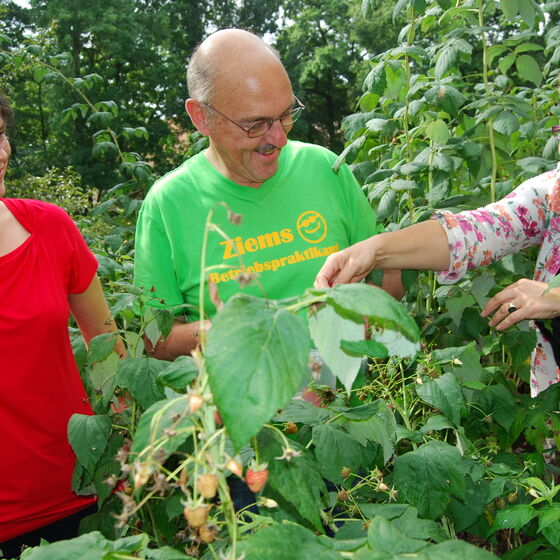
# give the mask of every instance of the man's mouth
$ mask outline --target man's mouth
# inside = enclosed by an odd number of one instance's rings
[[[271,155],[277,149],[275,145],[266,144],[268,145],[257,147],[256,150],[257,152],[264,155]]]

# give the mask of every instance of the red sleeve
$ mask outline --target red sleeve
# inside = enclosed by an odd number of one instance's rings
[[[56,231],[54,243],[59,244],[57,250],[62,250],[64,254],[59,254],[62,262],[65,267],[65,274],[67,282],[67,294],[78,294],[84,292],[89,286],[98,268],[98,263],[95,257],[88,247],[82,235],[69,215],[59,207],[49,204],[48,220],[43,224],[51,229],[51,233]]]

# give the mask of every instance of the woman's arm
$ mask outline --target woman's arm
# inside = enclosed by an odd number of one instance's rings
[[[438,221],[428,220],[397,231],[378,234],[343,250],[328,257],[318,274],[314,285],[319,288],[324,288],[340,283],[356,282],[362,280],[374,269],[381,269],[385,270],[402,269],[446,270],[449,266],[449,248],[446,233]]]
[[[117,331],[116,325],[105,299],[99,279],[97,275],[95,275],[89,286],[84,292],[77,294],[69,294],[68,297],[71,312],[75,319],[81,332],[87,347],[92,338],[101,334]],[[115,350],[119,356],[123,357],[126,353],[122,340],[118,338],[115,345]]]

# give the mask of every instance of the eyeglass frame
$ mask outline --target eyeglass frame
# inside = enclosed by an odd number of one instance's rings
[[[277,118],[262,119],[255,122],[251,125],[245,126],[233,120],[208,103],[200,101],[201,104],[207,107],[243,130],[249,138],[257,138],[263,136],[269,132],[274,122],[278,120],[282,127],[286,128],[293,125],[297,120],[305,108],[305,105],[294,95],[293,97],[298,106],[289,110],[279,117]],[[251,134],[251,130],[256,127],[261,125],[266,123],[267,127],[262,134],[258,134],[253,136]],[[288,124],[283,124],[282,119],[289,114],[291,117],[291,122]]]

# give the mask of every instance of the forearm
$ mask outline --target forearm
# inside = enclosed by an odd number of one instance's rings
[[[386,270],[391,269],[448,270],[450,261],[450,255],[447,236],[442,226],[436,220],[428,220],[397,231],[379,234],[366,241],[371,244],[374,251],[374,257],[373,268]]]
[[[160,339],[153,349],[149,340],[145,339],[147,350],[155,357],[159,359],[172,361],[181,355],[188,355],[200,344],[201,328],[208,330],[210,326],[210,321],[204,322],[204,325],[199,321],[187,323],[176,321],[166,339]]]

